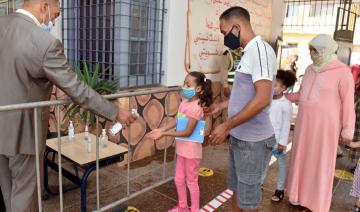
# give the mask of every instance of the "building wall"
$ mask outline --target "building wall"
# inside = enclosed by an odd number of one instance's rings
[[[287,55],[283,56],[282,60],[282,64],[287,63],[289,58],[285,58],[294,54],[299,54],[299,59],[298,63],[299,71],[298,76],[304,73],[307,66],[312,63],[310,57],[308,48],[308,44],[311,40],[314,37],[318,34],[324,33],[333,36],[335,29],[336,17],[338,5],[333,5],[333,12],[332,16],[321,14],[321,16],[309,17],[305,15],[309,15],[310,5],[303,5],[298,9],[302,11],[298,11],[299,16],[285,18],[284,23],[285,24],[284,31],[284,45],[291,44],[298,44],[298,49],[291,49]],[[357,18],[356,22],[354,42],[352,43],[348,43],[338,42],[339,46],[339,59],[344,62],[348,62],[348,59],[344,57],[348,53],[350,48],[352,53],[350,59],[350,65],[355,64],[360,64],[360,18]],[[358,8],[356,4],[353,8]],[[295,23],[295,26],[291,25]]]

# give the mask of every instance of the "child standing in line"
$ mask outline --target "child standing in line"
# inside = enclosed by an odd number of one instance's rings
[[[277,143],[273,150],[273,155],[277,158],[279,169],[279,176],[276,189],[274,194],[272,197],[272,201],[278,202],[284,199],[284,185],[285,183],[287,170],[286,155],[285,155],[288,142],[292,116],[292,110],[293,112],[292,103],[284,97],[284,92],[290,87],[294,86],[296,81],[296,77],[291,71],[287,71],[279,70],[276,76],[276,81],[274,89],[273,98],[270,109],[270,119],[274,129]],[[263,183],[266,176],[264,173],[263,178]]]
[[[203,73],[199,72],[190,72],[185,79],[182,91],[183,99],[178,110],[178,118],[187,118],[188,120],[187,126],[185,130],[179,131],[175,131],[176,122],[173,122],[162,128],[156,129],[149,133],[149,138],[156,140],[164,136],[183,137],[189,137],[193,133],[198,121],[203,119],[204,116],[203,107],[209,107],[212,103],[212,98],[211,81],[207,79]],[[194,142],[176,139],[176,152],[177,156],[176,161],[175,179],[174,180],[176,185],[178,196],[178,204],[167,212],[198,212],[199,210],[200,193],[198,183],[198,178],[200,163],[202,156],[202,144]],[[188,208],[186,184],[190,192],[191,200],[191,207]]]

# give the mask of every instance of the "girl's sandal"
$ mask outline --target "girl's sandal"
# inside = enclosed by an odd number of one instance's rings
[[[282,190],[276,190],[274,195],[273,195],[271,200],[275,202],[279,202],[283,200],[284,196],[284,191]]]
[[[350,212],[360,212],[360,207],[356,205],[354,205]]]

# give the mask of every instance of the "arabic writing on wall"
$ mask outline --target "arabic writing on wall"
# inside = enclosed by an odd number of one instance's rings
[[[233,6],[241,6],[245,8],[250,12],[252,25],[256,33],[260,35],[265,39],[269,39],[271,31],[272,17],[272,0],[189,0],[189,24],[188,28],[189,32],[189,60],[190,69],[194,71],[201,71],[205,73],[214,73],[219,72],[222,62],[222,54],[224,50],[223,41],[223,36],[220,32],[219,25],[219,17],[223,11]]]

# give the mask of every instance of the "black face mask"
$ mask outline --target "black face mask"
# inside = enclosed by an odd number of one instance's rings
[[[238,49],[240,46],[240,32],[239,30],[238,36],[236,36],[232,33],[232,29],[233,30],[235,26],[233,26],[229,33],[224,37],[224,45],[233,50]]]

